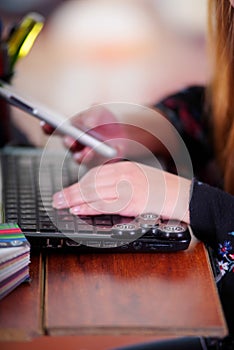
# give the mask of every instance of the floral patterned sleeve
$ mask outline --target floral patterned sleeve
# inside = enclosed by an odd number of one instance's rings
[[[228,326],[231,334],[234,336],[234,255],[234,196],[231,195],[219,189],[194,180],[192,190],[190,205],[190,222],[194,235],[213,249],[217,258],[220,271],[218,278],[218,285],[221,299]]]

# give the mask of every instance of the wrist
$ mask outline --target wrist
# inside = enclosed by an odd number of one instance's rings
[[[185,222],[185,223],[190,224],[189,202],[190,204],[191,191],[192,181],[188,179],[169,173],[165,173],[165,200],[162,215],[170,219],[174,219]]]

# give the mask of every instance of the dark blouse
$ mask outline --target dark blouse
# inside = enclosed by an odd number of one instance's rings
[[[221,189],[222,183],[218,169],[215,163],[214,154],[211,137],[211,130],[208,123],[208,117],[204,112],[204,95],[205,89],[202,87],[191,87],[171,96],[158,103],[155,107],[160,110],[172,123],[176,128],[182,137],[190,154],[194,170],[195,177],[191,190],[190,213],[190,219],[191,227],[195,236],[214,251],[215,260],[217,259],[218,272],[216,276],[217,285],[220,293],[221,300],[229,329],[231,335],[234,336],[234,197]]]

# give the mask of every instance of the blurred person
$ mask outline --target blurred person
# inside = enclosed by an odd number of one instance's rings
[[[233,349],[234,321],[234,183],[234,104],[233,100],[234,76],[233,46],[234,42],[234,0],[209,0],[209,19],[210,41],[213,57],[213,74],[210,82],[207,87],[193,86],[168,97],[154,106],[156,110],[161,111],[165,116],[176,128],[183,139],[191,156],[195,176],[191,179],[179,176],[170,171],[155,168],[133,161],[121,161],[94,167],[77,183],[53,195],[53,206],[59,209],[68,207],[74,215],[90,215],[108,213],[116,213],[123,215],[135,216],[144,211],[159,213],[165,218],[182,220],[191,225],[194,235],[214,250],[220,268],[220,272],[217,282],[230,336],[222,349]],[[133,123],[123,116],[119,128],[115,129],[112,112],[104,107],[101,113],[96,114],[91,110],[78,117],[75,123],[84,123],[89,120],[88,126],[101,133],[107,138],[112,138],[113,145],[119,136],[125,139],[137,141],[152,151],[155,155],[162,154],[165,158],[169,155],[164,144],[151,139],[150,132],[145,132],[144,124],[151,123],[154,128],[152,115],[148,120],[142,118],[141,123],[136,121],[137,128],[134,128],[134,115],[130,118]],[[68,137],[64,137],[64,144],[74,152],[74,157],[79,163],[88,160],[94,156],[94,152],[86,147],[76,152],[76,142]],[[118,146],[119,156],[127,158],[129,153],[128,143],[124,143]],[[198,349],[212,348],[200,343]],[[44,125],[44,131],[50,131],[48,125]],[[130,197],[127,189],[126,185],[130,186]],[[168,134],[168,142],[174,142],[170,138]],[[139,133],[142,124],[143,134]],[[107,136],[112,131],[111,137]]]

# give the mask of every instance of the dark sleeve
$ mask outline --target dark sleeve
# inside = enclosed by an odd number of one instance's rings
[[[209,139],[210,129],[208,123],[208,118],[204,112],[205,88],[201,86],[192,86],[180,91],[165,98],[156,104],[155,103],[155,108],[159,110],[173,125],[175,127],[182,138],[189,152],[193,165],[195,174],[197,176],[201,168],[209,162],[213,157],[212,141],[211,143]]]
[[[203,241],[214,248],[217,248],[217,244],[226,240],[232,240],[234,245],[234,196],[231,195],[219,189],[200,182],[195,180],[194,179],[190,204],[190,218],[191,226],[197,238]]]
[[[194,234],[197,238],[205,243],[213,249],[216,257],[219,270],[218,282],[218,286],[223,307],[230,333],[234,336],[234,253],[234,196],[231,195],[219,189],[202,183],[195,180],[193,183],[190,204],[190,224]]]

